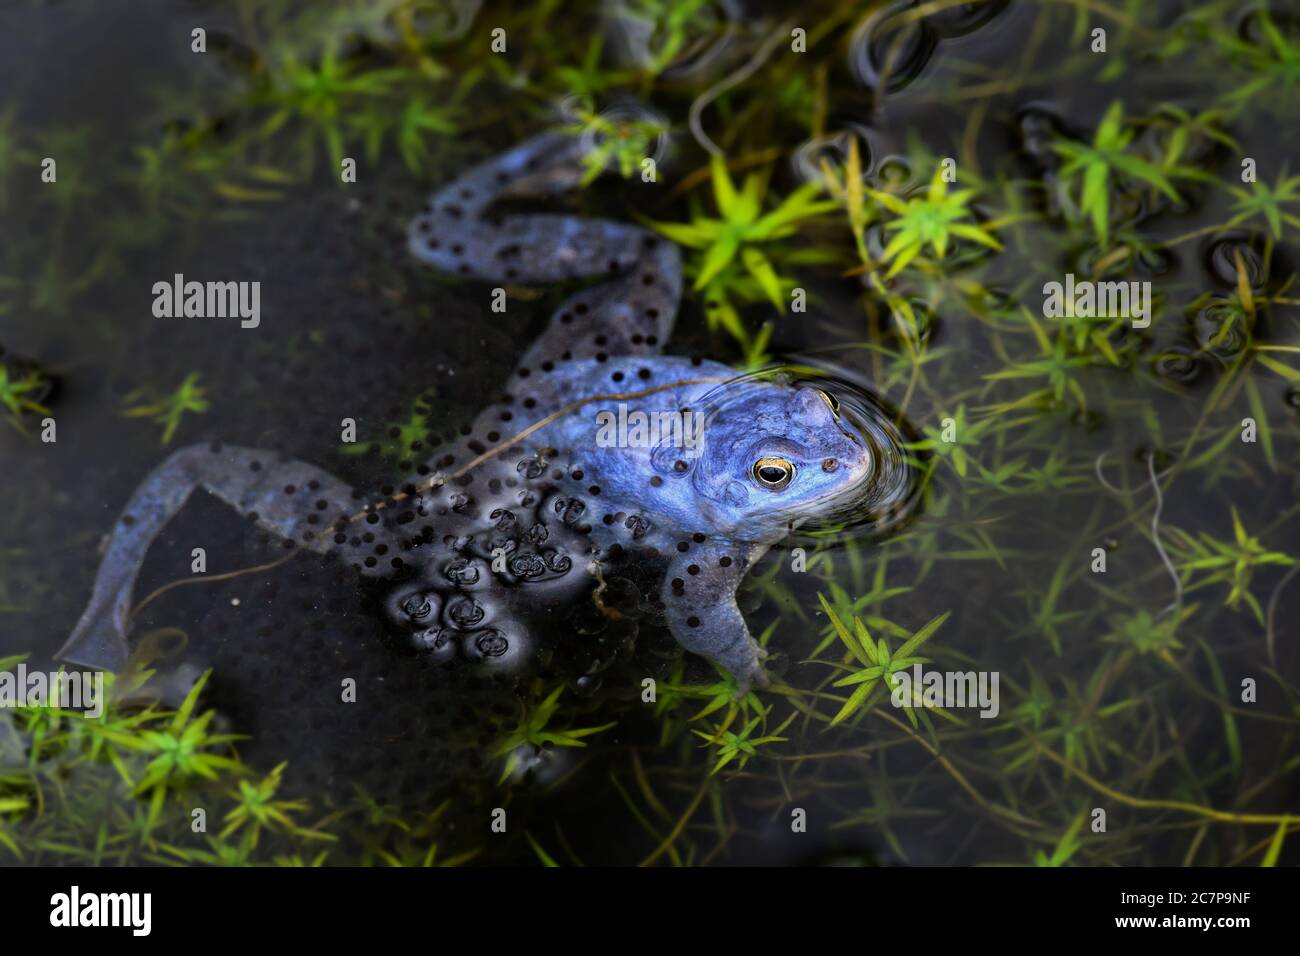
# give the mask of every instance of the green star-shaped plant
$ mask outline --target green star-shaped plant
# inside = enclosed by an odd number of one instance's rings
[[[666,133],[668,126],[667,122],[649,116],[605,115],[586,109],[578,111],[578,122],[570,128],[570,132],[588,135],[593,143],[582,159],[584,170],[580,183],[584,188],[596,179],[608,168],[615,168],[624,179],[630,178],[636,173],[644,159],[653,155],[658,139]]]
[[[661,715],[675,708],[678,702],[684,699],[704,700],[702,708],[689,717],[690,721],[698,720],[710,715],[723,708],[740,707],[744,712],[750,708],[761,710],[761,704],[757,695],[751,690],[740,696],[740,687],[735,677],[723,667],[713,664],[719,679],[710,685],[691,685],[680,683],[680,673],[685,667],[679,666],[676,679],[661,684],[656,703],[656,713]]]
[[[388,94],[393,83],[407,74],[402,69],[361,70],[355,64],[339,60],[333,45],[326,48],[319,63],[315,65],[303,63],[290,53],[273,70],[265,99],[273,111],[263,127],[265,133],[274,132],[291,119],[297,118],[316,128],[324,140],[334,170],[340,167],[344,149],[342,118],[356,99]]]
[[[1234,32],[1220,31],[1215,33],[1215,40],[1229,51],[1246,69],[1251,79],[1232,91],[1226,99],[1240,105],[1247,103],[1263,91],[1270,90],[1280,101],[1300,88],[1300,42],[1283,34],[1266,8],[1260,8],[1258,21],[1265,43],[1255,44]]]
[[[23,430],[21,416],[28,413],[49,414],[49,410],[31,396],[42,394],[48,387],[48,381],[37,371],[33,370],[12,378],[8,366],[0,364],[0,403],[8,412],[11,423],[19,430]]]
[[[1175,637],[1179,623],[1191,614],[1192,608],[1188,608],[1177,614],[1172,614],[1161,617],[1154,616],[1144,608],[1133,614],[1114,619],[1112,623],[1112,631],[1102,640],[1131,647],[1140,654],[1161,654],[1170,650],[1180,649],[1182,645]]]
[[[835,204],[815,199],[821,189],[819,184],[807,184],[788,196],[769,212],[763,212],[767,189],[767,176],[761,172],[748,175],[741,188],[736,189],[723,158],[716,156],[710,162],[714,199],[720,218],[703,216],[696,204],[692,205],[692,221],[688,224],[648,223],[655,229],[675,242],[703,253],[691,267],[695,275],[694,289],[705,293],[706,300],[727,301],[729,292],[739,291],[746,299],[751,298],[747,289],[737,286],[728,268],[739,261],[751,280],[779,311],[786,310],[786,290],[795,283],[779,275],[771,260],[759,247],[794,234],[801,223],[835,209]]]
[[[575,65],[560,65],[555,68],[555,77],[563,91],[569,95],[581,97],[593,96],[611,87],[628,82],[628,77],[625,72],[605,68],[601,65],[604,37],[596,33],[590,40],[582,59]]]
[[[976,193],[974,189],[949,190],[942,165],[937,170],[926,192],[905,199],[885,191],[869,190],[869,196],[895,216],[884,224],[885,231],[894,233],[882,252],[882,260],[891,263],[885,278],[892,278],[929,247],[937,258],[943,259],[953,239],[968,239],[995,250],[1001,250],[1002,246],[992,234],[990,225],[977,223],[969,206]]]
[[[1066,331],[1061,330],[1053,341],[1044,336],[1039,339],[1040,353],[1036,359],[1008,363],[1007,367],[984,377],[991,381],[1030,380],[1042,379],[1045,386],[1014,401],[995,406],[991,409],[1000,413],[1026,405],[1049,406],[1063,402],[1067,390],[1074,396],[1080,408],[1086,408],[1086,399],[1082,388],[1072,375],[1074,371],[1096,364],[1091,358],[1073,353]]]
[[[650,74],[657,74],[671,67],[677,59],[691,48],[695,34],[711,32],[721,24],[717,21],[712,0],[630,0],[619,13],[623,17],[637,23],[637,31],[657,41],[653,49],[647,48],[651,61],[645,65]]]
[[[130,405],[148,397],[148,390],[142,389],[134,391],[125,397],[124,402],[129,406],[121,413],[127,417],[139,417],[152,416],[153,421],[164,426],[162,444],[168,444],[180,426],[182,417],[186,412],[203,413],[209,409],[210,403],[206,397],[206,390],[198,385],[199,373],[194,371],[186,377],[176,391],[167,396],[138,404]]]
[[[1227,189],[1236,199],[1232,207],[1235,213],[1223,228],[1229,229],[1250,219],[1262,218],[1266,221],[1273,236],[1280,240],[1283,235],[1283,223],[1300,230],[1300,217],[1282,210],[1284,205],[1300,203],[1300,176],[1287,176],[1284,169],[1274,187],[1257,181],[1249,184],[1250,188],[1231,186]]]
[[[1081,180],[1078,207],[1082,214],[1091,218],[1094,231],[1102,246],[1108,245],[1110,226],[1110,185],[1121,176],[1143,182],[1158,190],[1175,202],[1180,202],[1181,198],[1161,168],[1126,151],[1135,137],[1135,131],[1125,127],[1122,101],[1115,101],[1109,107],[1098,126],[1091,145],[1060,138],[1051,145],[1064,160],[1059,172],[1061,182],[1068,190],[1068,184],[1077,177]]]
[[[1192,587],[1201,587],[1215,583],[1227,584],[1230,590],[1226,603],[1228,607],[1234,609],[1243,601],[1248,605],[1259,623],[1264,625],[1264,615],[1259,603],[1249,590],[1251,576],[1258,567],[1269,565],[1290,566],[1296,564],[1296,557],[1268,549],[1260,543],[1257,537],[1247,534],[1234,507],[1231,510],[1234,538],[1231,542],[1221,541],[1203,532],[1195,540],[1179,529],[1171,529],[1173,536],[1187,549],[1188,557],[1177,562],[1180,572],[1206,572]]]
[[[158,820],[168,789],[180,789],[196,779],[217,780],[220,771],[246,772],[246,768],[236,759],[214,751],[240,739],[239,735],[210,733],[209,727],[217,711],[208,711],[196,718],[194,713],[199,697],[211,673],[207,671],[193,686],[167,726],[162,731],[142,730],[138,738],[126,744],[129,748],[156,754],[145,768],[144,777],[134,786],[137,794],[151,793],[149,820],[151,825]]]
[[[432,105],[424,97],[414,97],[403,107],[397,125],[397,142],[404,164],[413,173],[420,173],[428,156],[425,136],[430,133],[442,136],[454,136],[460,133],[457,117],[457,106],[448,104]],[[372,155],[378,152],[376,147],[371,150]]]
[[[539,703],[526,709],[516,727],[502,738],[495,749],[494,755],[507,757],[499,782],[504,782],[519,769],[523,761],[525,748],[540,749],[545,746],[586,747],[585,738],[614,726],[614,722],[592,727],[561,729],[550,729],[549,725],[558,710],[559,702],[564,686],[560,685]]]
[[[915,451],[929,452],[933,457],[929,462],[914,460],[915,465],[932,470],[938,459],[948,459],[959,477],[965,478],[970,459],[968,450],[978,445],[981,435],[993,427],[993,419],[986,419],[968,424],[966,418],[967,413],[963,403],[951,416],[951,424],[939,427],[928,425],[922,427],[925,438],[919,441],[906,443],[903,447]],[[951,440],[946,436],[952,434]]]
[[[834,682],[835,687],[852,686],[856,688],[829,723],[833,726],[869,707],[880,690],[893,691],[894,681],[892,675],[910,668],[915,664],[928,662],[929,658],[914,656],[915,652],[927,641],[947,619],[951,612],[946,612],[934,618],[914,633],[895,650],[891,650],[884,638],[874,639],[860,618],[853,618],[854,630],[850,631],[840,619],[824,596],[819,593],[819,601],[851,658],[862,666],[855,669],[852,665],[838,665],[841,669],[849,671],[848,675]],[[916,721],[911,704],[905,708],[914,725]],[[914,701],[915,706],[920,706],[921,701]]]
[[[296,800],[276,800],[275,796],[282,782],[282,775],[287,764],[282,762],[261,780],[255,783],[244,780],[238,781],[237,791],[232,794],[238,804],[225,815],[226,826],[219,835],[223,840],[245,827],[249,827],[247,839],[250,846],[256,848],[263,829],[321,838],[333,838],[300,828],[290,815],[308,809],[308,803]]]
[[[386,430],[386,439],[379,447],[379,453],[385,457],[401,460],[410,457],[417,447],[426,447],[433,432],[427,415],[418,404],[416,409],[412,411],[405,422],[390,422]],[[344,455],[366,455],[371,453],[373,446],[367,442],[344,443],[340,450]]]
[[[709,774],[714,775],[734,760],[739,760],[738,768],[744,768],[752,757],[757,755],[759,747],[772,743],[786,741],[779,733],[795,719],[797,712],[790,715],[777,730],[777,734],[754,736],[754,732],[766,719],[768,711],[764,711],[743,724],[739,732],[728,729],[735,714],[709,732],[695,730],[691,731],[717,749],[717,760]]]

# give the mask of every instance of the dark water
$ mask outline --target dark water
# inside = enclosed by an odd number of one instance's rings
[[[649,857],[682,818],[674,862],[1027,863],[1056,846],[1079,814],[1106,808],[1109,832],[1088,835],[1073,864],[1253,863],[1274,828],[1205,822],[1196,812],[1134,805],[1143,799],[1274,815],[1297,807],[1297,587],[1276,591],[1289,567],[1278,561],[1253,570],[1247,586],[1262,614],[1187,569],[1177,647],[1137,653],[1114,636],[1143,611],[1155,617],[1174,599],[1174,585],[1149,534],[1154,504],[1145,454],[1163,471],[1161,539],[1183,565],[1199,535],[1233,542],[1233,512],[1270,553],[1299,554],[1296,386],[1230,348],[1204,348],[1205,296],[1231,297],[1238,251],[1260,304],[1253,343],[1296,346],[1295,227],[1273,241],[1260,217],[1226,230],[1242,155],[1271,183],[1299,165],[1293,95],[1277,86],[1238,102],[1230,94],[1259,74],[1233,58],[1224,36],[1263,46],[1258,21],[1228,5],[1126,4],[1108,27],[1109,52],[1088,50],[1096,14],[1067,4],[947,5],[901,37],[841,4],[749,12],[717,67],[649,83],[649,101],[675,125],[662,188],[649,192],[609,177],[573,204],[591,216],[686,221],[692,208],[676,187],[707,160],[685,127],[691,100],[749,56],[782,17],[807,26],[807,67],[782,50],[704,118],[709,134],[731,153],[773,149],[775,195],[799,185],[793,157],[813,129],[859,132],[874,185],[892,171],[925,185],[936,157],[955,156],[963,183],[980,182],[983,217],[1024,216],[999,233],[1006,249],[891,284],[925,315],[927,361],[915,377],[878,293],[847,272],[858,263],[842,216],[806,227],[793,243],[837,249],[838,262],[790,265],[810,299],[808,314],[777,316],[761,300],[742,309],[750,332],[773,318],[770,356],[809,355],[867,380],[918,429],[936,428],[960,406],[985,426],[965,476],[940,462],[916,518],[889,539],[813,547],[805,574],[780,547],[748,579],[740,600],[755,635],[772,628],[773,673],[805,696],[763,691],[767,732],[787,738],[710,778],[717,756],[694,734],[722,717],[687,722],[705,701],[688,700],[665,717],[638,699],[643,676],[672,680],[680,661],[671,638],[650,619],[609,624],[583,605],[556,609],[528,665],[510,673],[429,666],[386,630],[379,608],[384,593],[322,558],[301,555],[274,569],[169,591],[140,611],[135,637],[161,632],[158,668],[181,688],[202,668],[214,671],[205,701],[244,742],[239,753],[260,772],[287,760],[286,787],[325,812],[365,793],[410,815],[449,801],[439,845],[492,864],[536,860],[525,832],[563,861],[634,863]],[[410,67],[388,27],[342,29],[318,5],[149,3],[9,3],[0,8],[0,224],[0,346],[48,371],[58,442],[41,444],[37,414],[0,424],[0,652],[48,666],[88,598],[101,542],[133,488],[174,446],[213,441],[284,451],[376,491],[407,472],[399,455],[346,453],[337,423],[350,416],[367,437],[423,412],[433,440],[449,441],[488,402],[563,290],[529,289],[505,317],[490,312],[488,289],[431,274],[407,256],[404,227],[431,187],[547,124],[598,17],[597,10],[485,8],[467,38],[427,46],[446,74],[426,81],[430,98],[459,97],[460,133],[424,135],[426,154],[412,171],[387,135],[354,186],[335,182],[324,137],[299,116],[265,137],[260,71],[288,53],[313,63],[332,36],[361,68]],[[1177,207],[1134,188],[1111,197],[1132,211],[1124,235],[1151,248],[1098,274],[1095,243],[1061,211],[1051,135],[1087,141],[1114,99],[1130,118],[1215,108],[1241,149],[1193,134],[1181,161],[1202,171]],[[839,592],[874,632],[892,641],[951,611],[926,650],[940,666],[1002,673],[1002,717],[915,736],[878,717],[826,730],[846,691],[828,686],[831,630],[816,597]],[[1060,398],[989,411],[1042,388],[1043,380],[987,377],[1041,357],[1018,306],[1042,323],[1042,285],[1071,273],[1151,281],[1158,303],[1151,329],[1106,332],[1121,361],[1077,367]],[[188,574],[190,549],[204,546],[214,575],[275,561],[283,552],[214,499],[198,495],[156,541],[136,588],[137,599]],[[564,684],[559,726],[615,725],[580,749],[551,748],[530,780],[501,784],[497,743],[528,702]],[[151,285],[175,274],[262,282],[262,324],[153,318]],[[145,388],[169,392],[195,371],[210,403],[163,448],[159,424],[122,414]],[[738,343],[708,325],[700,295],[686,295],[671,351],[742,364]],[[149,151],[187,134],[200,144],[148,178]],[[1266,423],[1268,443],[1212,445],[1249,415]],[[508,24],[514,57],[505,68],[483,53],[493,24]],[[1040,753],[1040,743],[1130,800],[1116,800]],[[340,674],[358,681],[358,704],[339,706]],[[39,182],[39,159],[58,156],[58,185]],[[189,29],[208,28],[210,53],[189,53]],[[509,834],[488,833],[494,807],[510,810]],[[342,826],[339,862],[365,841]],[[691,659],[685,679],[707,685],[713,672]],[[1093,547],[1108,549],[1107,574],[1089,572]],[[1259,702],[1238,700],[1244,678],[1259,682]],[[809,832],[791,832],[793,809],[806,810]],[[1300,35],[1279,7],[1278,24],[1297,45]],[[688,193],[712,213],[706,182]],[[1295,369],[1294,353],[1263,353]]]

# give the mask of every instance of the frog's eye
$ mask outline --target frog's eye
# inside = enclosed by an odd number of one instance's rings
[[[826,403],[834,415],[838,416],[840,408],[838,400],[831,394],[824,390],[819,390],[820,396]]]
[[[764,457],[755,462],[752,472],[756,480],[763,486],[773,490],[780,490],[787,486],[793,478],[795,471],[794,465],[788,460],[778,457]]]

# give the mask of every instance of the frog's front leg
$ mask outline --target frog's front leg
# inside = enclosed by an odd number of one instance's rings
[[[287,460],[273,452],[215,445],[181,448],[148,475],[135,491],[114,528],[96,578],[90,601],[58,657],[81,666],[117,670],[126,662],[132,588],[151,543],[197,487],[209,491],[266,530],[307,549],[323,552],[336,547],[351,551],[363,573],[379,574],[388,571],[374,555],[360,555],[361,538],[352,536],[337,544],[334,523],[363,509],[350,487],[321,469],[299,461]],[[389,536],[381,523],[364,524],[365,532],[383,543]],[[365,544],[373,552],[374,539]]]
[[[736,590],[747,569],[760,556],[761,551],[721,541],[696,544],[685,540],[686,549],[670,562],[661,593],[669,626],[674,637],[685,649],[706,657],[727,669],[735,677],[743,695],[753,681],[765,687],[769,681],[759,663],[766,653],[753,638],[736,602]]]

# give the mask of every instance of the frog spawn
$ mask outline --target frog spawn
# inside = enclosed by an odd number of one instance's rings
[[[386,601],[386,617],[431,663],[448,663],[458,658],[493,667],[511,667],[528,655],[528,618],[570,603],[597,582],[587,571],[588,562],[604,554],[590,539],[589,509],[583,497],[566,492],[559,483],[580,473],[556,467],[541,454],[513,453],[439,487],[420,491],[414,516],[429,518],[409,554],[418,571],[392,591]],[[642,529],[633,516],[627,519],[627,537],[634,540]]]

